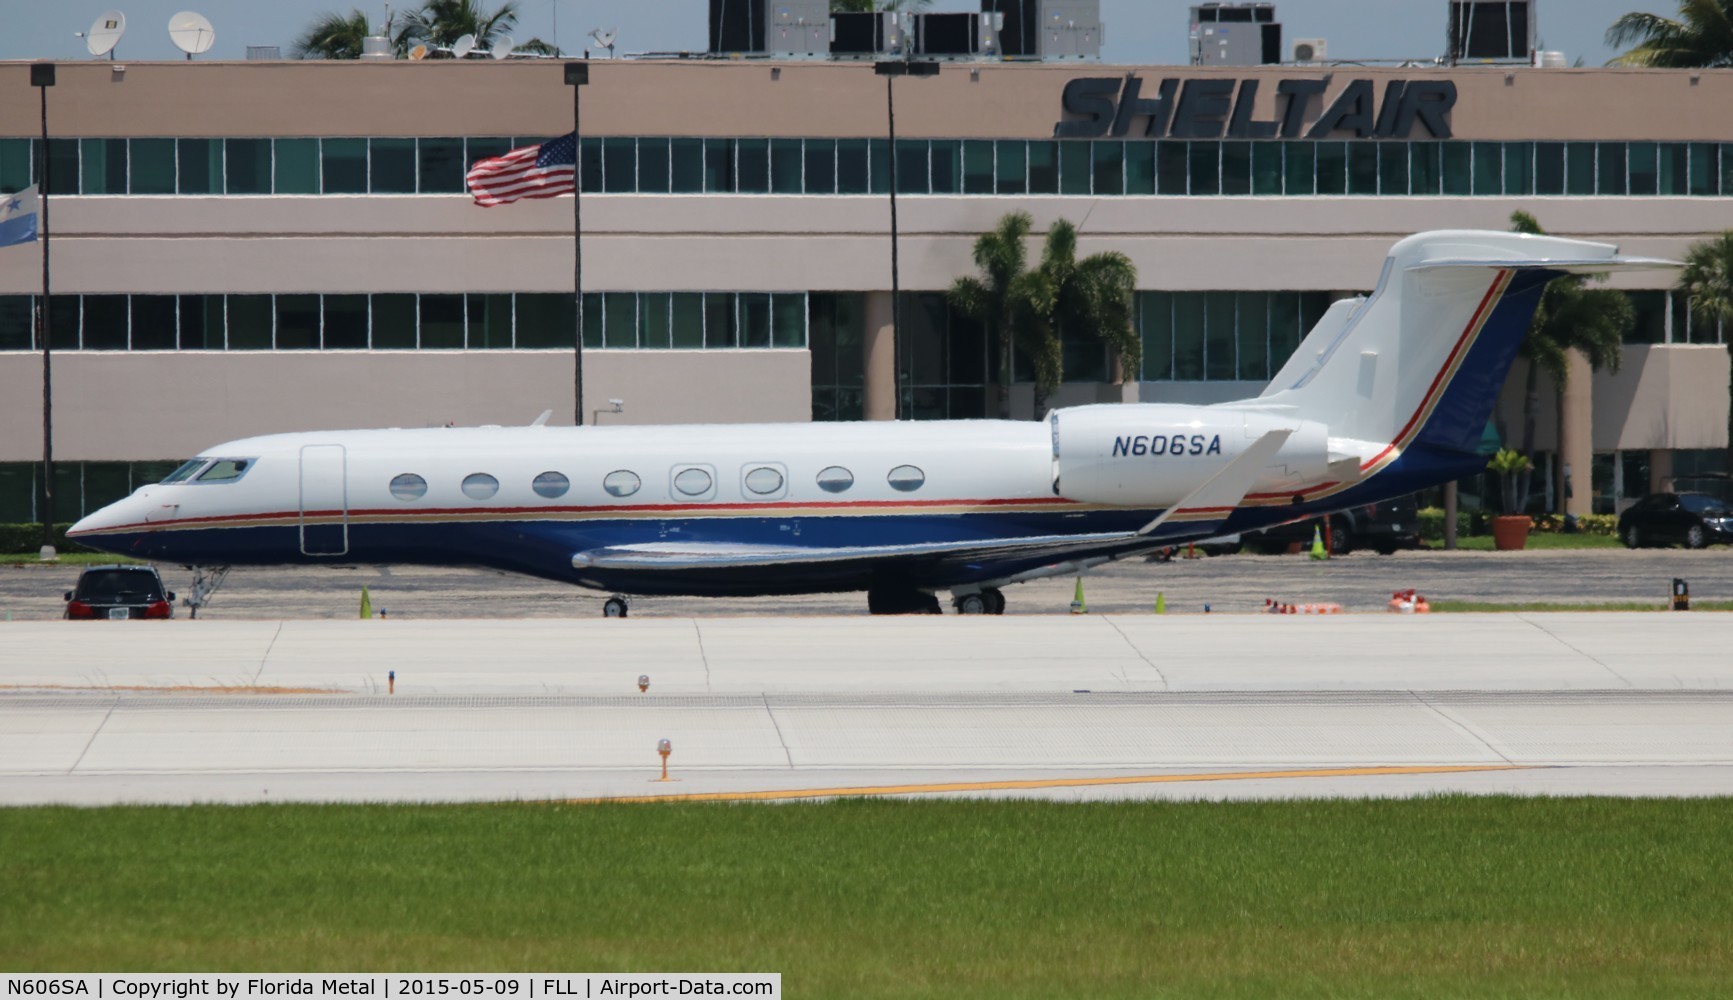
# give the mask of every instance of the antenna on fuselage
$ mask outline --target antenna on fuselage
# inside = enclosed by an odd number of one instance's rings
[[[537,417],[533,420],[529,426],[536,427],[545,426],[553,414],[553,409],[546,409]]]

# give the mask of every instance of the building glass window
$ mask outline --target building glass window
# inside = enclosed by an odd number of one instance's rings
[[[899,192],[909,194],[930,194],[930,166],[928,154],[928,143],[924,140],[897,140],[897,183]]]
[[[170,351],[177,349],[177,297],[170,295],[132,295],[130,301],[131,350]]]
[[[223,350],[226,346],[224,308],[224,296],[194,294],[178,296],[178,317],[179,321],[178,344],[180,350]]]
[[[995,181],[994,142],[985,140],[964,140],[963,145],[963,193],[968,194],[992,194],[995,190]]]
[[[1441,166],[1441,193],[1447,196],[1468,196],[1473,192],[1474,164],[1470,142],[1446,142],[1440,144]]]
[[[175,143],[173,139],[156,139],[143,138],[130,140],[130,193],[137,195],[172,195],[176,192]]]
[[[464,161],[464,141],[456,138],[425,138],[417,141],[415,149],[417,190],[421,193],[462,193],[466,188],[465,176],[468,166]],[[279,156],[283,153],[279,144]]]
[[[123,139],[84,139],[80,141],[81,155],[82,195],[127,194],[127,141]]]
[[[48,145],[48,182],[51,194],[71,195],[80,193],[79,141],[74,139],[50,139]]]
[[[335,294],[322,296],[323,328],[322,347],[328,350],[361,350],[369,347],[368,296],[363,294]]]
[[[1721,193],[1720,184],[1720,151],[1718,145],[1711,143],[1691,143],[1689,147],[1689,194],[1696,196],[1713,196]]]
[[[1226,195],[1247,195],[1252,193],[1251,162],[1251,143],[1240,141],[1228,141],[1221,144],[1222,156],[1221,177],[1222,193]]]
[[[1086,141],[1067,141],[1062,143],[1036,142],[1031,143],[1030,171],[1031,193],[1044,193],[1044,185],[1037,182],[1038,171],[1044,169],[1040,159],[1036,154],[1057,144],[1059,153],[1059,193],[1067,195],[1087,195],[1091,193],[1092,176],[1091,143]]]
[[[670,295],[666,293],[642,293],[638,295],[639,347],[645,349],[666,349],[672,346],[671,336]]]
[[[769,162],[769,147],[767,139],[741,139],[735,141],[736,151],[737,188],[740,193],[768,193],[770,189]]]
[[[962,163],[961,142],[956,140],[935,140],[929,144],[931,167],[931,193],[936,194],[956,194],[962,191]]]
[[[803,163],[802,142],[798,139],[776,139],[771,141],[771,192],[779,194],[801,194],[803,190]]]
[[[129,313],[126,295],[85,295],[84,302],[82,349],[89,351],[122,351],[128,348]]]
[[[611,292],[602,294],[604,317],[604,334],[602,347],[610,349],[633,349],[637,347],[637,296],[633,293],[619,293]]]
[[[771,336],[770,295],[763,293],[740,293],[738,297],[740,320],[740,347],[763,348],[770,346]]]
[[[1624,145],[1626,160],[1625,173],[1628,185],[1628,193],[1632,195],[1653,195],[1658,194],[1657,146],[1654,142],[1633,142]],[[1616,144],[1604,144],[1609,147]]]
[[[274,190],[276,194],[305,195],[320,193],[320,164],[319,139],[277,139],[273,141]]]
[[[464,321],[464,296],[460,294],[424,294],[419,297],[419,347],[423,350],[437,349],[460,350],[465,346]]]
[[[807,295],[811,370],[813,421],[863,420],[864,344],[864,295],[857,293],[814,293]]]
[[[1596,190],[1596,173],[1597,167],[1596,148],[1594,143],[1574,142],[1566,144],[1567,172],[1567,194],[1575,196],[1593,195]]]
[[[603,150],[603,140],[598,138],[585,138],[579,144],[577,169],[580,189],[582,193],[600,193],[604,190],[605,168],[605,160]]]
[[[837,142],[836,154],[837,166],[837,185],[836,190],[838,194],[867,194],[870,189],[868,143],[863,139],[842,139]]]
[[[1385,196],[1400,196],[1409,194],[1410,151],[1408,143],[1394,142],[1377,143],[1378,161],[1378,190]]]
[[[867,142],[868,153],[870,192],[874,194],[885,194],[889,192],[890,172],[890,154],[887,140],[874,139]]]
[[[271,194],[271,139],[223,139],[223,173],[227,193],[237,195]]]
[[[1236,297],[1234,292],[1206,292],[1205,297],[1205,379],[1213,381],[1222,381],[1235,379],[1237,371],[1235,354],[1236,342]]]
[[[1666,196],[1682,196],[1690,192],[1689,168],[1690,164],[1689,147],[1686,143],[1661,143],[1658,147],[1658,174],[1659,194]]]
[[[19,138],[0,138],[0,194],[14,193],[32,185],[34,170],[34,145],[31,140]]]
[[[1269,294],[1261,292],[1241,292],[1237,294],[1235,327],[1236,335],[1237,379],[1243,381],[1267,381],[1271,375],[1269,340]]]
[[[835,140],[808,139],[801,147],[803,179],[803,192],[809,194],[836,194],[836,154],[837,144]]]
[[[1305,294],[1279,292],[1269,295],[1269,329],[1270,375],[1271,379],[1291,357],[1310,328],[1302,326],[1301,301]]]
[[[1534,194],[1546,196],[1564,194],[1566,189],[1565,156],[1565,144],[1557,142],[1542,142],[1534,144],[1535,156]]]
[[[1059,194],[1059,144],[1045,140],[1037,140],[1028,143],[1029,165],[1029,194]]]
[[[704,297],[701,293],[673,293],[671,297],[671,335],[673,348],[686,350],[701,349],[705,346],[704,322],[705,318]]]
[[[1126,143],[1115,141],[1097,141],[1092,144],[1093,162],[1092,194],[1121,196],[1124,192],[1124,178]]]
[[[1173,321],[1174,351],[1173,378],[1177,381],[1202,381],[1205,377],[1205,303],[1203,294],[1177,294],[1174,299]]]
[[[637,189],[640,193],[653,194],[669,193],[671,185],[670,162],[670,140],[665,138],[645,138],[637,141]]]
[[[1027,143],[1021,140],[1002,140],[995,143],[996,190],[998,194],[1025,194],[1028,189],[1028,156]]]
[[[734,152],[732,139],[704,139],[704,191],[708,193],[731,193],[735,190],[734,173]]]
[[[704,140],[695,138],[675,138],[670,141],[671,165],[670,189],[672,193],[700,193],[704,191],[707,171],[704,144]]]
[[[418,297],[412,294],[388,293],[371,295],[371,345],[374,350],[409,350],[418,348]]]
[[[1503,164],[1502,151],[1498,143],[1484,142],[1473,142],[1471,153],[1473,161],[1472,168],[1473,175],[1472,188],[1473,194],[1480,196],[1496,196],[1503,192],[1502,168]]]
[[[1252,155],[1252,194],[1263,196],[1282,194],[1283,178],[1283,144],[1276,142],[1255,142],[1250,144]]]
[[[415,138],[374,138],[369,140],[369,177],[370,191],[375,194],[414,194],[417,189],[418,170]]]
[[[1139,292],[1137,303],[1143,354],[1141,381],[1169,381],[1174,378],[1173,357],[1173,292]]]
[[[603,347],[605,336],[604,322],[605,314],[602,293],[585,293],[582,297],[580,305],[580,321],[582,325],[582,343],[585,349],[599,349]]]
[[[367,144],[365,139],[353,138],[321,139],[321,170],[322,190],[328,194],[362,194],[367,192]]]
[[[26,295],[0,295],[0,351],[31,351],[35,345],[33,297]]]
[[[1636,321],[1624,342],[1630,344],[1660,344],[1666,341],[1666,327],[1668,315],[1668,293],[1664,291],[1631,291],[1627,293],[1635,311]]]
[[[1182,141],[1163,140],[1156,143],[1156,166],[1158,195],[1188,195],[1188,144]]]
[[[704,329],[705,347],[711,349],[739,347],[737,332],[736,297],[731,293],[704,293],[705,320]]]
[[[75,295],[58,295],[51,297],[48,315],[49,339],[54,350],[75,350],[80,347],[83,312],[83,297]]]
[[[319,296],[304,294],[288,294],[275,296],[276,326],[276,349],[281,350],[317,350],[321,347],[320,328],[320,307]]]
[[[1316,193],[1316,145],[1309,142],[1283,142],[1283,149],[1285,194],[1292,196],[1308,196]]]
[[[1220,193],[1221,142],[1212,141],[1196,141],[1188,144],[1188,170],[1189,192],[1193,195],[1215,195]]]
[[[635,192],[638,178],[637,143],[633,138],[610,137],[603,140],[603,190],[609,193],[630,193]]]
[[[1504,143],[1503,150],[1503,191],[1505,195],[1529,195],[1535,193],[1534,169],[1534,144],[1526,142]]]
[[[469,349],[510,349],[513,345],[513,295],[496,294],[470,294],[466,296],[467,342]],[[329,346],[329,329],[330,309],[327,303],[327,346]]]
[[[1352,195],[1378,195],[1380,174],[1379,161],[1379,143],[1354,143],[1348,145],[1348,193]]]
[[[1318,142],[1313,144],[1316,152],[1316,193],[1320,195],[1341,195],[1347,192],[1347,151],[1345,142]]]
[[[522,293],[515,296],[515,310],[516,328],[514,342],[517,349],[572,349],[576,320],[572,294],[566,293]],[[376,295],[375,318],[376,329],[378,320]]]
[[[1144,196],[1156,194],[1155,142],[1129,142],[1124,144],[1125,154],[1125,194],[1135,196]]]
[[[274,342],[274,309],[271,295],[228,295],[227,303],[228,350],[271,350]]]
[[[1627,171],[1626,148],[1625,143],[1600,143],[1597,147],[1597,180],[1596,193],[1603,195],[1623,195],[1627,193]]]
[[[771,339],[770,346],[778,348],[802,348],[806,346],[805,324],[806,314],[805,295],[800,293],[777,293],[771,295]]]

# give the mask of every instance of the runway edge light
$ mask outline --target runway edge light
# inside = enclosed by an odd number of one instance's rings
[[[1689,589],[1687,581],[1681,578],[1674,578],[1672,582],[1671,601],[1672,610],[1679,611],[1690,611]]]
[[[671,754],[671,740],[664,738],[658,741],[657,751],[661,759],[661,777],[657,780],[664,781],[672,780],[668,777],[668,761]]]
[[[638,677],[637,682],[639,689],[641,693],[647,692],[650,682],[649,675],[643,674]]]

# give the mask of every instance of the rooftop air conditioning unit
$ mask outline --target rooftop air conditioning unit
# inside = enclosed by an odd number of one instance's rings
[[[1322,38],[1295,39],[1292,46],[1292,61],[1299,63],[1321,62],[1327,60],[1327,40]]]

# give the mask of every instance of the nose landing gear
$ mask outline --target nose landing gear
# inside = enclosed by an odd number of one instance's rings
[[[955,596],[952,603],[957,613],[963,615],[1003,615],[1006,604],[1002,591],[997,588],[985,588],[977,592]]]
[[[606,600],[603,606],[603,618],[627,618],[629,609],[626,597],[620,595],[615,595]]]

